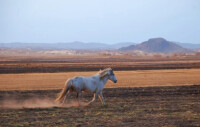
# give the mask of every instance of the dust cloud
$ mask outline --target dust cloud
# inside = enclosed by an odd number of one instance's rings
[[[7,99],[1,100],[0,104],[0,108],[9,109],[14,109],[31,108],[43,108],[60,107],[71,107],[82,106],[86,106],[86,104],[82,102],[80,104],[76,101],[71,101],[64,104],[60,104],[55,101],[54,99],[48,98],[30,98],[26,100]]]

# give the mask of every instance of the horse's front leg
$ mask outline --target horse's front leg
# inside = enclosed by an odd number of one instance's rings
[[[93,98],[88,104],[88,105],[95,102],[97,95],[97,93],[94,93],[94,97]]]
[[[105,104],[104,98],[102,92],[102,90],[99,95],[98,95],[100,100],[102,104]]]

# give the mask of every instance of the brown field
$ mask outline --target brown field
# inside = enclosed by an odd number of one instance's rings
[[[76,126],[123,126],[145,126],[149,127],[156,126],[174,127],[181,126],[192,126],[196,127],[200,126],[200,80],[199,76],[200,72],[200,69],[182,69],[178,70],[158,70],[124,71],[115,71],[119,83],[115,84],[108,82],[104,91],[104,95],[107,105],[101,105],[99,100],[92,105],[85,106],[85,103],[92,99],[92,94],[86,93],[82,97],[83,106],[78,106],[76,100],[75,93],[72,94],[64,106],[57,105],[54,101],[59,90],[53,90],[62,88],[66,79],[78,75],[84,75],[86,76],[95,74],[97,72],[79,72],[57,73],[37,73],[15,74],[0,74],[0,111],[0,126],[12,126],[16,127],[37,126],[69,126],[67,127]]]
[[[103,58],[85,58],[80,59],[72,58],[67,58],[63,60],[52,58],[47,59],[31,58],[28,57],[24,59],[14,57],[9,59],[5,57],[6,58],[0,60],[0,127],[15,126],[15,127],[40,126],[79,126],[77,127],[86,126],[114,126],[135,126],[139,127],[144,126],[150,127],[154,126],[173,127],[187,127],[191,126],[196,127],[200,127],[200,61],[199,57],[192,58],[190,57],[182,57],[178,59],[170,58],[147,58],[143,59],[139,58],[135,59],[129,58],[109,58],[111,57]],[[69,97],[67,102],[62,106],[54,102],[54,100],[67,79],[71,77],[80,75],[85,76],[89,76],[93,75],[101,68],[105,68],[107,67],[113,67],[118,81],[117,85],[109,81],[103,93],[107,104],[105,105],[101,105],[99,99],[92,105],[86,106],[85,103],[92,99],[92,94],[86,93],[82,95],[82,106],[78,106],[76,101],[75,92]],[[57,72],[55,73],[48,73],[50,72]]]

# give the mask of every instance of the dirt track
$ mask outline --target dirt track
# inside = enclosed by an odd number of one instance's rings
[[[2,108],[3,103],[5,98],[9,98],[16,99],[20,103],[26,100],[30,100],[32,98],[38,98],[42,99],[47,97],[53,100],[59,91],[57,90],[52,90],[20,91],[0,91],[0,102],[1,106],[0,119],[0,126],[80,126],[138,126],[138,127],[145,126],[149,127],[156,126],[168,126],[172,127],[179,126],[200,126],[200,85],[193,86],[164,87],[119,88],[108,88],[104,90],[104,94],[107,104],[107,105],[102,106],[98,100],[94,105],[77,107],[48,107],[44,108],[38,107],[32,108],[8,109]],[[84,94],[81,101],[87,102],[92,98],[91,94]],[[69,100],[75,100],[75,95],[74,93]]]

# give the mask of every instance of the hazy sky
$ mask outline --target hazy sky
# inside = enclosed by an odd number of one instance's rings
[[[93,42],[111,43],[124,42],[132,42],[139,43],[154,37],[163,37],[168,40],[186,43],[200,43],[200,0],[0,0],[0,42],[46,42],[52,43],[57,42],[70,42],[74,41]]]

